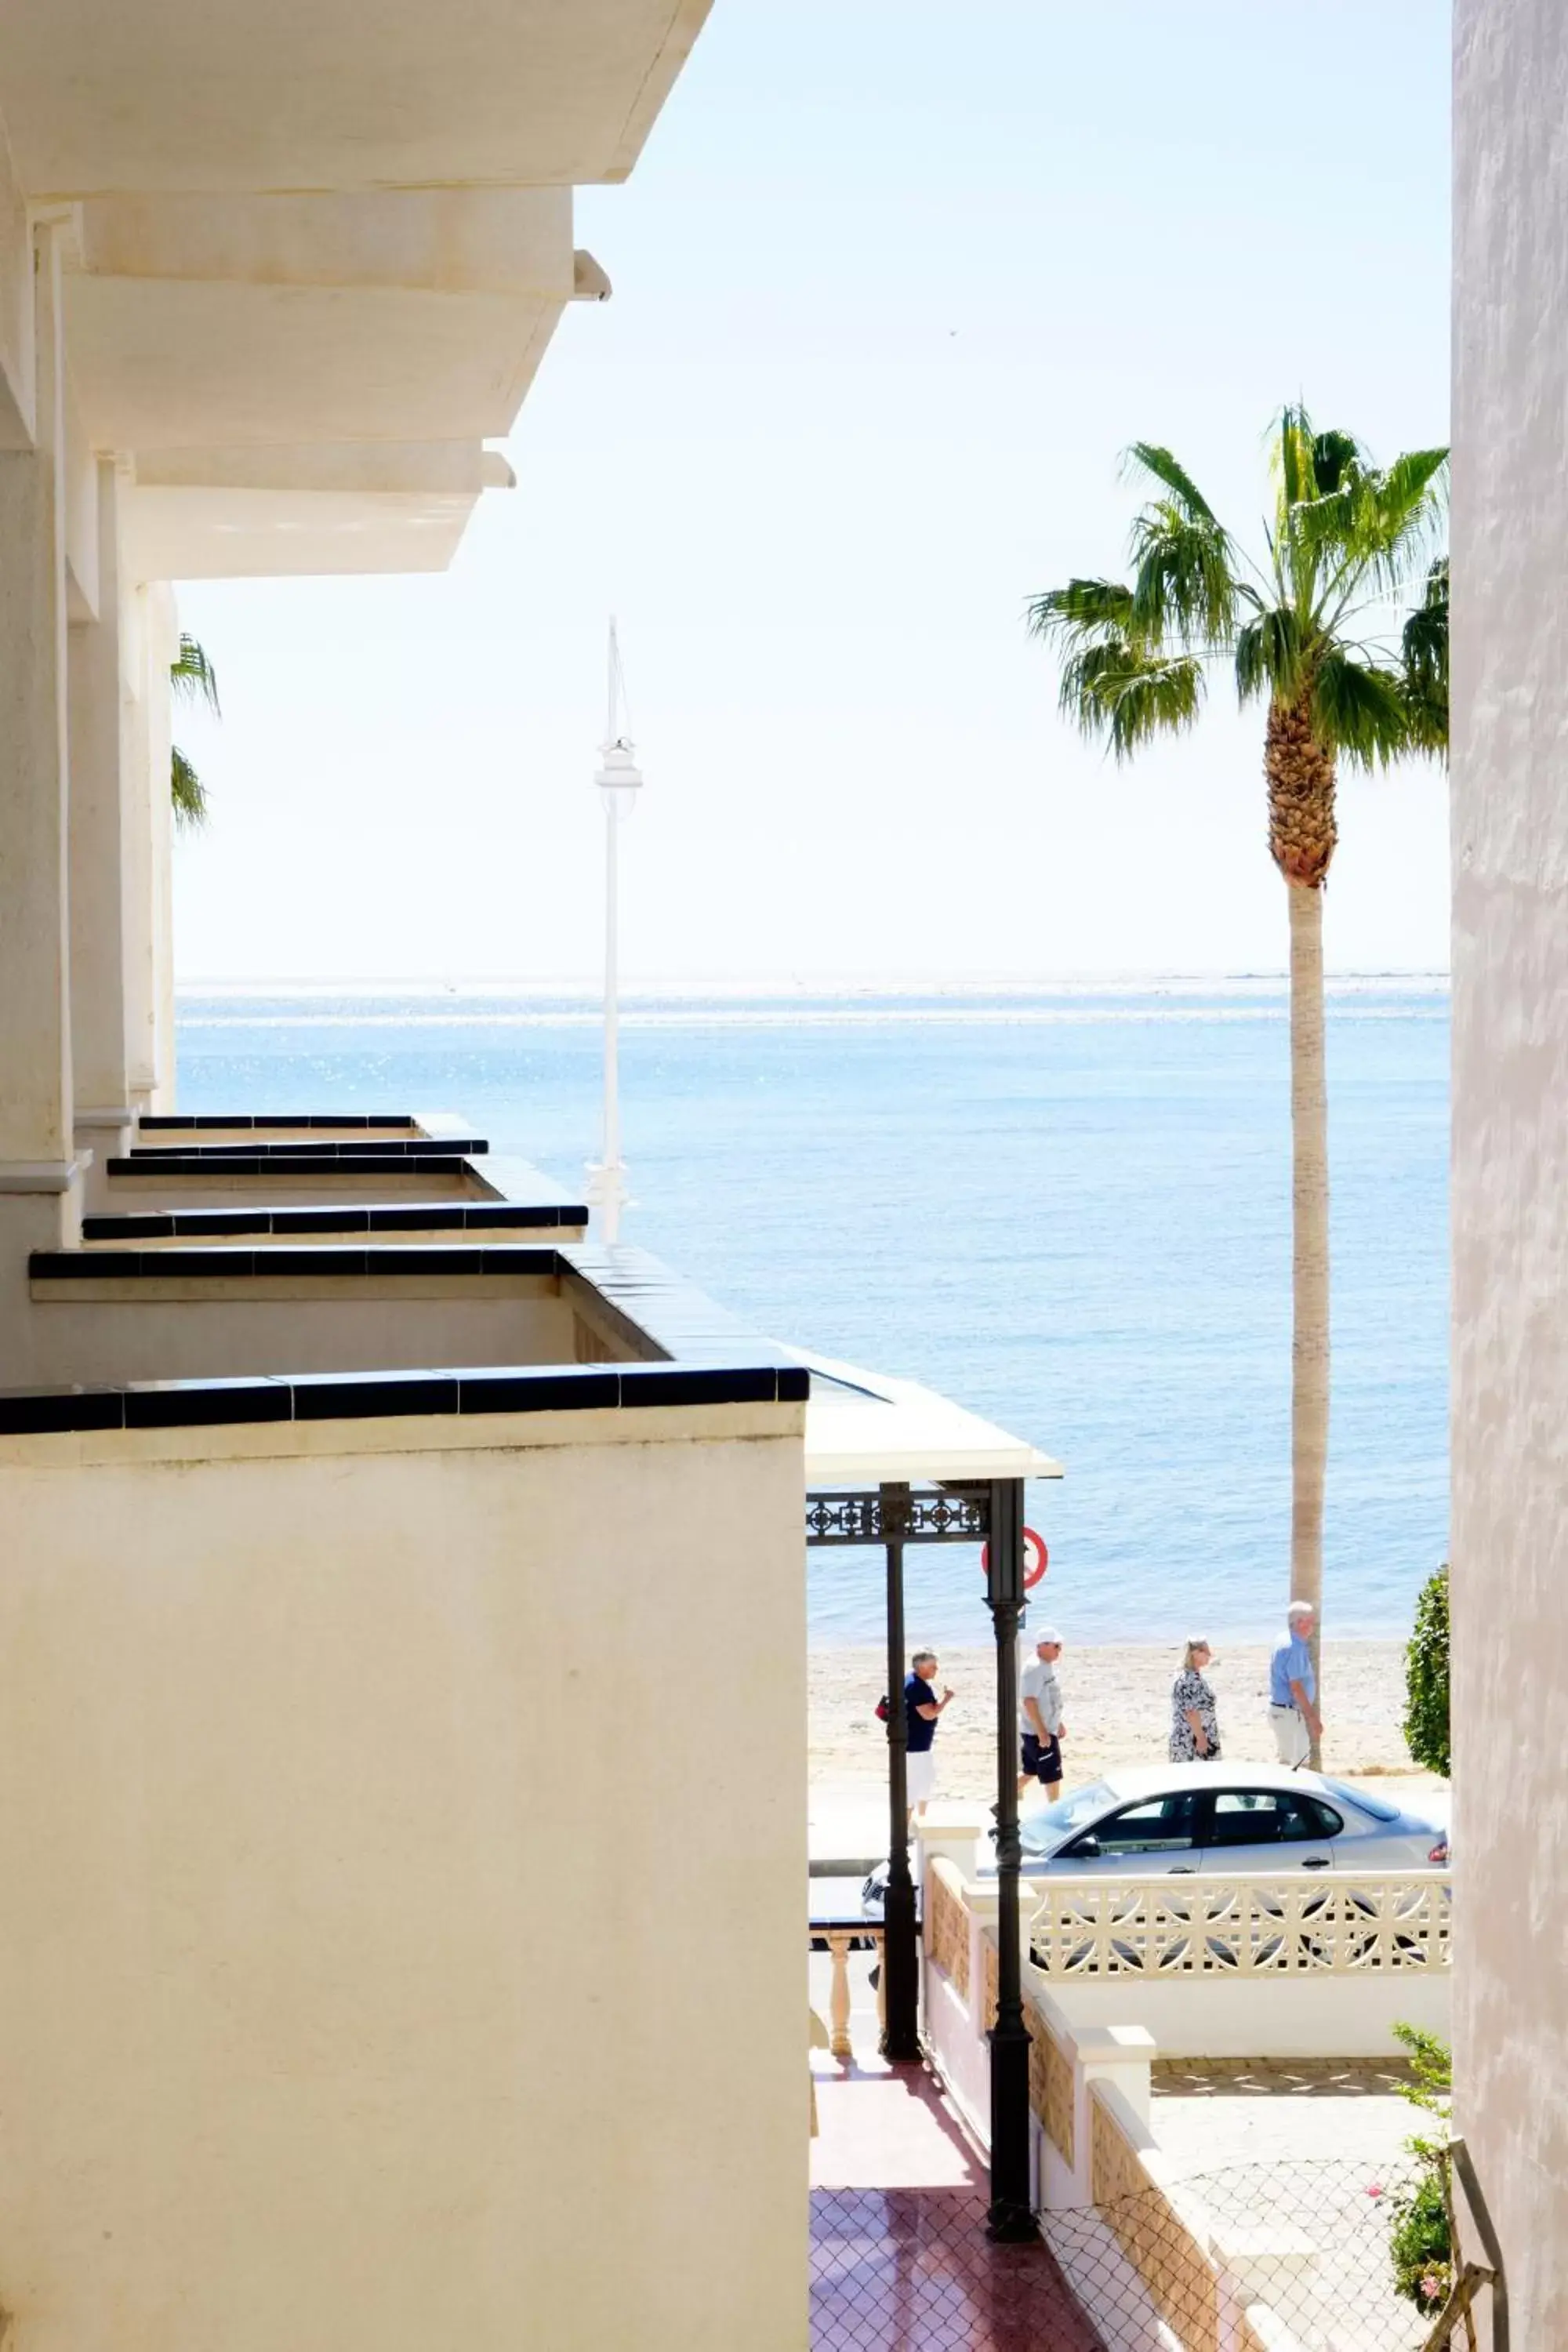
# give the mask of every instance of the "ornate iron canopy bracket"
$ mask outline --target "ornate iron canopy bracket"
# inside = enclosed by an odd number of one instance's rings
[[[910,1494],[885,1489],[849,1493],[809,1495],[806,1499],[805,1540],[808,1547],[985,1541],[990,1532],[990,1488],[985,1486],[972,1489],[953,1487]]]

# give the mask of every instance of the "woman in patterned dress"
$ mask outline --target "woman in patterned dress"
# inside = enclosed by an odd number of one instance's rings
[[[1186,1643],[1182,1668],[1174,1679],[1172,1691],[1173,1718],[1168,1752],[1173,1761],[1217,1759],[1221,1755],[1215,1695],[1205,1675],[1212,1659],[1211,1646],[1205,1639],[1194,1637]]]

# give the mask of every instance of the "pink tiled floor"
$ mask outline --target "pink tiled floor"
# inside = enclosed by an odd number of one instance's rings
[[[995,2246],[984,2235],[988,2187],[984,2168],[930,2071],[924,2066],[842,2065],[819,2059],[816,2074],[820,2131],[812,2149],[811,2294],[813,2352],[1099,2352],[1099,2344],[1043,2243]]]

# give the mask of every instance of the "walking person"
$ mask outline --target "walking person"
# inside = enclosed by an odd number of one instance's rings
[[[939,1701],[933,1690],[939,1663],[936,1654],[927,1648],[915,1652],[904,1687],[906,1731],[906,1792],[910,1829],[917,1812],[923,1818],[925,1806],[934,1789],[934,1742],[939,1720],[954,1696],[951,1688],[944,1687]]]
[[[1205,1676],[1213,1656],[1211,1645],[1205,1638],[1192,1637],[1185,1645],[1182,1666],[1173,1681],[1172,1691],[1172,1727],[1169,1743],[1170,1760],[1218,1759],[1221,1750],[1215,1694]]]
[[[1270,1668],[1270,1719],[1280,1763],[1296,1768],[1307,1761],[1313,1741],[1321,1742],[1322,1724],[1316,1705],[1316,1683],[1309,1646],[1316,1615],[1310,1604],[1294,1600],[1288,1610],[1288,1632],[1272,1652]]]
[[[1022,1673],[1020,1688],[1022,1719],[1021,1764],[1018,1790],[1021,1796],[1033,1780],[1044,1786],[1047,1801],[1054,1802],[1060,1793],[1062,1778],[1061,1740],[1064,1731],[1060,1686],[1056,1671],[1063,1648],[1060,1633],[1054,1626],[1045,1626],[1036,1635],[1035,1654]]]

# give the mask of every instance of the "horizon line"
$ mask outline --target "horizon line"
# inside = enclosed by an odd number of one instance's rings
[[[694,976],[622,977],[620,994],[755,998],[845,996],[980,996],[1288,987],[1289,975],[1284,969],[1255,968],[1246,970],[1074,971],[1022,979],[1016,976],[844,975],[781,975],[744,979]],[[176,996],[249,995],[268,993],[443,995],[471,994],[598,999],[604,984],[597,975],[452,974],[365,974],[311,976],[294,973],[176,976]],[[1438,969],[1350,967],[1324,971],[1326,986],[1447,988],[1451,972]]]

